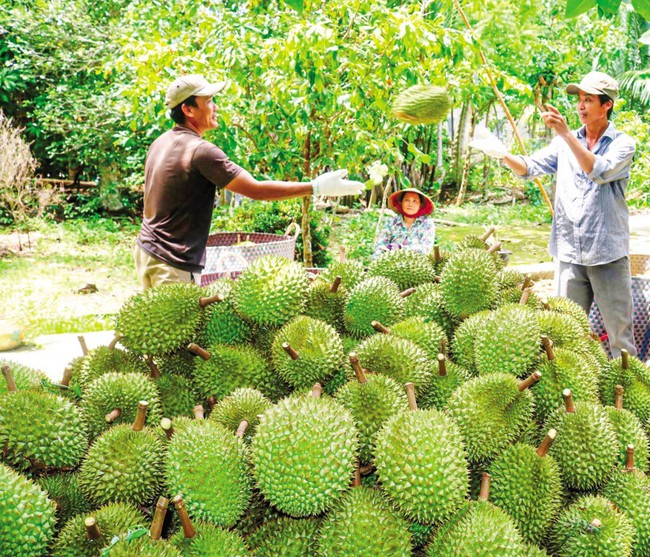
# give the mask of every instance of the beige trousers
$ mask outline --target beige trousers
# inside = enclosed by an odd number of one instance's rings
[[[188,283],[195,282],[195,274],[178,269],[152,256],[141,248],[136,244],[133,252],[134,256],[136,270],[143,289],[147,289],[161,284],[170,283]]]

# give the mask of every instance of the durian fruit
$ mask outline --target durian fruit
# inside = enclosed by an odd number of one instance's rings
[[[165,477],[169,493],[182,493],[190,516],[195,520],[203,521],[227,528],[232,527],[244,512],[251,498],[251,480],[246,447],[241,437],[237,436],[216,422],[209,420],[196,420],[188,423],[183,429],[176,429],[168,447],[168,452],[165,462]]]
[[[451,349],[453,360],[462,367],[466,369],[473,375],[477,375],[474,347],[474,342],[479,330],[483,328],[488,320],[494,315],[491,311],[486,310],[477,313],[462,321],[455,330],[452,338]]]
[[[193,416],[193,409],[196,404],[196,395],[194,391],[192,382],[188,379],[180,375],[172,374],[165,374],[156,379],[155,383],[159,393],[162,406],[162,412],[165,417],[172,418],[179,416]]]
[[[145,519],[143,514],[134,506],[122,503],[115,503],[103,507],[87,514],[80,514],[68,520],[60,532],[52,548],[51,557],[97,557],[105,545],[109,544],[114,537],[119,535],[145,526]]]
[[[418,398],[418,405],[423,409],[435,408],[441,411],[445,406],[449,398],[458,387],[470,379],[470,375],[468,371],[448,359],[441,353],[437,355],[438,368],[436,372],[432,373],[429,384]]]
[[[444,267],[450,256],[452,252],[442,248],[436,243],[433,249],[431,253],[430,251],[429,257],[434,267],[436,274],[439,275]]]
[[[411,535],[408,523],[396,513],[380,491],[358,485],[346,493],[330,511],[322,523],[318,537],[318,557],[348,557],[353,555],[359,557],[374,557],[380,555],[384,557],[411,557],[412,552]]]
[[[434,282],[419,285],[415,292],[406,298],[404,312],[405,317],[419,316],[430,322],[434,322],[441,326],[445,332],[448,338],[452,337],[454,329],[458,324],[458,319],[449,315],[443,306],[440,286]]]
[[[410,410],[393,415],[375,437],[375,463],[382,488],[403,515],[410,520],[425,524],[433,524],[447,519],[461,507],[468,493],[469,485],[468,463],[461,433],[454,420],[447,415],[436,410],[417,410],[413,385],[407,384]]]
[[[159,393],[154,381],[139,373],[126,373],[110,372],[99,377],[88,385],[81,403],[81,407],[84,418],[88,426],[90,438],[95,438],[108,427],[124,423],[132,424],[138,411],[138,403],[142,400],[148,401],[147,425],[156,425],[162,416],[162,410]]]
[[[313,388],[313,394],[285,398],[261,416],[257,433],[253,439],[251,459],[258,488],[267,500],[281,511],[294,517],[301,517],[319,514],[331,507],[349,485],[354,473],[358,449],[358,435],[353,417],[347,409],[333,399],[320,397],[320,385]]]
[[[532,419],[534,404],[529,387],[541,378],[540,372],[535,372],[528,378],[520,383],[512,374],[502,373],[494,373],[472,379],[461,385],[448,399],[446,408],[450,416],[455,419],[464,438],[469,460],[477,463],[489,461],[500,454],[507,446],[517,439]]]
[[[233,304],[238,314],[245,319],[257,324],[278,327],[283,325],[303,311],[308,284],[307,273],[301,265],[284,257],[270,255],[256,259],[246,267],[233,286],[232,292]]]
[[[607,481],[617,461],[619,448],[616,433],[607,413],[600,405],[586,402],[573,402],[571,390],[567,389],[562,393],[565,400],[565,406],[559,408],[550,415],[545,428],[554,428],[559,433],[550,450],[550,454],[555,458],[561,469],[564,487],[582,491],[598,488]]]
[[[426,553],[426,557],[448,557],[452,555],[456,557],[496,556],[503,557],[522,557],[526,551],[526,546],[512,518],[502,509],[488,501],[489,493],[490,475],[484,472],[481,484],[481,490],[478,501],[468,501],[451,520],[439,528],[428,547]]]
[[[72,517],[78,514],[90,512],[91,508],[89,501],[85,498],[79,486],[78,474],[70,472],[63,472],[48,476],[44,476],[36,480],[39,486],[46,492],[48,496],[56,505],[57,524],[62,526],[65,523]]]
[[[164,376],[170,374],[178,375],[187,378],[191,378],[193,373],[195,356],[185,348],[182,348],[168,355],[157,358],[156,363],[161,376]]]
[[[339,370],[343,367],[344,361],[343,345],[336,330],[326,322],[306,316],[298,316],[281,328],[275,336],[271,351],[273,366],[277,373],[288,383],[296,389],[307,389],[317,382],[324,383]]]
[[[288,393],[288,386],[280,376],[275,373],[259,351],[250,345],[243,345],[233,346],[217,344],[208,347],[207,358],[197,358],[193,377],[195,389],[202,398],[206,399],[213,395],[218,401],[229,395],[238,388],[256,388],[272,400],[276,400]]]
[[[250,504],[247,508],[245,513],[237,523],[233,529],[245,539],[248,546],[254,549],[255,541],[252,537],[262,524],[278,518],[287,516],[271,505],[262,495],[257,489],[253,489],[253,493]]]
[[[535,400],[535,417],[540,423],[544,423],[552,412],[558,407],[563,405],[563,390],[569,388],[572,392],[575,400],[593,403],[598,403],[598,379],[585,359],[578,353],[568,349],[560,348],[555,349],[553,344],[547,336],[543,335],[542,340],[545,350],[535,367],[542,374],[542,378],[532,389]]]
[[[144,362],[134,354],[118,348],[105,346],[101,346],[92,350],[85,356],[81,365],[78,380],[78,384],[83,390],[95,379],[106,373],[112,372],[131,373],[141,373],[148,376],[150,370]]]
[[[117,502],[130,503],[136,505],[152,502],[162,487],[164,444],[153,431],[144,429],[148,403],[144,401],[140,401],[136,418],[131,426],[124,424],[111,428],[96,439],[85,456],[79,472],[79,485],[86,498],[96,506]]]
[[[626,463],[624,468],[617,468],[608,482],[602,490],[602,495],[608,499],[629,518],[636,531],[632,553],[633,557],[641,557],[650,555],[650,496],[650,481],[644,473],[635,467],[635,448],[632,444],[626,447]]]
[[[281,327],[272,327],[255,325],[253,328],[253,335],[250,343],[263,355],[265,359],[270,359],[271,355],[271,349],[275,336]]]
[[[343,318],[348,289],[341,287],[342,278],[338,276],[331,282],[319,277],[310,284],[306,296],[304,314],[308,316],[328,323],[334,327],[340,333],[344,332],[344,325]]]
[[[262,523],[246,540],[254,553],[255,557],[311,557],[315,555],[316,538],[321,521],[317,518],[293,518],[284,516],[270,519]]]
[[[525,544],[525,551],[522,557],[550,557],[548,553],[543,549],[537,546],[530,544]]]
[[[0,458],[18,470],[25,471],[29,469],[37,473],[76,468],[87,448],[87,430],[81,414],[75,405],[65,398],[44,391],[32,390],[8,391],[0,396]],[[3,370],[9,379],[8,388],[14,389],[10,371]]]
[[[218,295],[223,299],[206,308],[205,322],[202,327],[197,342],[204,345],[209,345],[217,343],[235,345],[247,342],[252,334],[252,326],[235,312],[231,294],[234,282],[230,279],[224,278],[213,282],[207,287],[211,295]]]
[[[424,390],[428,384],[433,370],[433,363],[425,351],[413,342],[408,340],[391,335],[377,334],[368,338],[356,347],[356,352],[362,367],[376,373],[381,373],[389,376],[402,385],[408,382],[414,382],[418,394]],[[352,369],[350,368],[350,378],[352,378]]]
[[[492,479],[490,500],[509,514],[514,520],[525,541],[535,544],[542,544],[546,538],[546,534],[562,505],[562,484],[559,466],[547,452],[556,436],[556,431],[551,429],[540,446],[536,449],[528,445],[519,443],[509,447],[495,459],[488,469]]]
[[[542,334],[547,335],[553,342],[556,347],[565,347],[575,349],[579,347],[584,351],[588,340],[588,336],[584,331],[582,324],[571,314],[562,313],[550,310],[544,310],[536,313]]]
[[[397,323],[393,325],[388,329],[384,328],[380,323],[376,322],[379,327],[373,325],[378,332],[383,332],[412,341],[426,351],[430,358],[435,359],[437,355],[447,344],[447,337],[445,332],[441,326],[435,322],[419,316],[413,316]]]
[[[480,237],[475,234],[466,234],[456,245],[456,250],[458,251],[470,248],[485,250],[489,248],[487,241],[494,233],[497,229],[494,227],[489,227]]]
[[[147,528],[141,528],[116,537],[103,550],[104,554],[113,557],[184,557],[176,547],[164,540],[153,540],[149,537]]]
[[[184,557],[251,557],[247,544],[238,533],[203,522],[193,524],[187,511],[182,495],[177,495],[173,500],[183,529],[170,538],[170,543],[180,550]]]
[[[465,249],[452,255],[442,271],[440,286],[445,310],[455,317],[463,318],[491,307],[497,296],[496,284],[497,268],[489,253],[484,250],[474,249]]]
[[[382,276],[391,280],[397,284],[399,289],[402,291],[421,285],[420,284],[432,282],[435,278],[435,270],[427,255],[413,250],[406,249],[387,251],[372,261],[366,274],[370,277],[375,276]]]
[[[519,288],[520,293],[526,288],[523,288],[525,277],[521,272],[513,268],[505,268],[499,270],[496,278],[497,288],[499,291],[506,290],[513,288]]]
[[[474,344],[474,357],[477,370],[480,375],[498,372],[503,373],[510,373],[519,377],[526,376],[530,371],[540,351],[540,331],[535,312],[524,306],[514,304],[505,306],[493,311],[484,322],[484,326],[477,329]]]
[[[202,297],[203,290],[199,286],[188,283],[170,283],[153,287],[134,295],[123,304],[117,316],[116,333],[121,335],[120,343],[135,354],[146,355],[154,357],[169,354],[188,344],[203,320],[205,307],[217,299]]]
[[[590,332],[590,326],[588,316],[582,307],[574,301],[564,297],[552,296],[547,298],[544,305],[547,310],[569,315],[578,321],[580,324],[584,333],[588,335]]]
[[[558,557],[578,557],[587,556],[610,557],[629,557],[632,553],[632,548],[635,530],[630,520],[610,501],[604,497],[587,495],[579,498],[562,512],[555,523],[551,537],[551,546]]]
[[[383,277],[372,277],[364,280],[355,286],[349,293],[344,312],[344,325],[347,332],[354,337],[363,338],[371,335],[375,332],[372,326],[372,321],[378,321],[388,326],[401,320],[404,314],[404,300],[397,285],[392,281]]]
[[[354,287],[365,278],[365,271],[363,263],[359,260],[353,260],[347,259],[342,261],[336,261],[330,264],[320,276],[326,282],[332,284],[335,280],[337,276],[341,276],[341,285],[348,291]]]
[[[619,385],[616,389],[616,397],[614,406],[606,406],[605,408],[617,434],[619,446],[619,465],[623,466],[626,462],[628,446],[632,445],[635,449],[636,468],[643,472],[647,472],[649,467],[648,437],[639,419],[629,411],[623,408],[624,388]]]
[[[0,462],[0,550],[3,555],[18,557],[36,557],[43,555],[53,535],[56,521],[55,504],[47,497],[47,493],[30,480]]]
[[[37,370],[13,361],[0,358],[0,367],[5,375],[10,372],[17,390],[22,390],[42,387],[42,382],[48,379],[46,374],[39,370]],[[0,396],[9,390],[6,381],[0,380]],[[4,371],[7,367],[8,372]]]
[[[426,124],[437,123],[443,120],[447,115],[451,107],[451,102],[446,87],[421,84],[412,86],[402,92],[394,99],[392,107],[392,112],[398,119],[411,124]]]
[[[345,384],[335,394],[336,400],[349,410],[354,418],[359,435],[360,447],[359,460],[363,463],[369,463],[373,458],[373,449],[374,437],[390,416],[408,409],[408,402],[403,388],[394,380],[384,374],[365,374],[361,368],[358,357],[354,352],[349,355],[355,374],[356,379]]]
[[[234,433],[237,431],[243,419],[248,423],[245,440],[250,441],[255,434],[260,415],[273,406],[273,403],[258,390],[249,388],[241,388],[234,391],[229,395],[224,398],[215,406],[208,419],[215,421]]]

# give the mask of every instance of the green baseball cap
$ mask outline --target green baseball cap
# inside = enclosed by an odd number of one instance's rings
[[[203,76],[195,74],[190,74],[178,78],[171,84],[167,90],[165,98],[165,103],[168,108],[173,108],[180,104],[191,96],[212,96],[223,90],[227,83],[226,81],[211,83],[206,80]]]
[[[617,81],[605,73],[594,71],[585,75],[579,84],[569,84],[566,88],[566,93],[576,95],[581,91],[590,94],[605,94],[613,101],[617,100],[619,93],[619,86]]]

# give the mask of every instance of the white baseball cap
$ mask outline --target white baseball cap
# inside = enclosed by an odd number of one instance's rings
[[[576,95],[581,91],[590,94],[605,94],[613,101],[617,100],[619,93],[619,86],[617,81],[605,73],[594,71],[585,75],[579,84],[569,84],[566,88],[567,93]]]
[[[195,74],[190,74],[178,78],[171,84],[167,90],[165,98],[165,103],[168,108],[173,108],[180,104],[191,96],[213,96],[222,90],[227,85],[226,81],[213,83],[209,83],[203,76]]]

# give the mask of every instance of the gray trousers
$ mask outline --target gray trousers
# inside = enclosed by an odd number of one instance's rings
[[[559,261],[558,272],[556,277],[557,285],[557,294],[568,298],[579,304],[588,315],[593,300],[595,300],[601,313],[609,341],[613,358],[619,357],[622,349],[626,349],[630,355],[636,356],[637,352],[634,341],[633,330],[633,307],[629,258],[624,257],[613,262],[595,266],[586,266]]]

